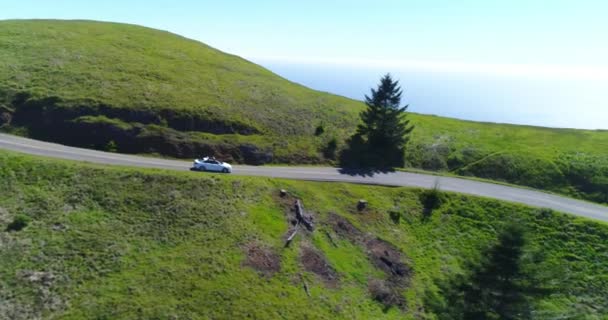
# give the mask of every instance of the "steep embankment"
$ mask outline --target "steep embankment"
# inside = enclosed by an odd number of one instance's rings
[[[261,67],[235,56],[224,53],[203,44],[167,32],[131,25],[85,21],[2,21],[0,25],[0,88],[3,121],[26,129],[28,135],[75,145],[103,148],[115,147],[118,151],[138,153],[157,153],[179,157],[188,157],[209,151],[239,161],[258,163],[273,161],[286,162],[319,162],[318,150],[330,137],[344,138],[344,130],[350,131],[361,105],[351,100],[315,91],[290,82]],[[317,126],[324,126],[324,137],[314,137]]]
[[[0,285],[0,319],[56,318],[61,319],[205,318],[384,319],[422,318],[434,314],[459,312],[448,308],[456,303],[448,293],[460,290],[463,283],[479,284],[472,275],[488,249],[496,248],[497,238],[511,219],[528,231],[520,263],[520,272],[527,276],[517,284],[538,289],[524,292],[536,319],[600,317],[608,315],[608,241],[608,226],[547,211],[455,194],[437,194],[414,189],[337,184],[109,168],[49,160],[0,152]],[[293,229],[293,199],[301,199],[308,214],[314,216],[314,232],[301,229],[289,247],[285,247],[285,238]],[[358,211],[357,200],[368,199],[368,207]],[[278,195],[281,188],[288,190],[285,198]]]
[[[87,21],[0,21],[0,127],[7,131],[72,145],[129,153],[146,153],[188,158],[212,153],[229,161],[257,164],[268,163],[329,163],[355,128],[358,112],[365,107],[360,102],[312,90],[288,81],[263,68],[238,57],[221,52],[203,44],[170,33],[132,25]],[[416,114],[410,114],[416,127],[406,157],[408,166],[487,178],[545,189],[600,202],[608,202],[608,131],[566,130],[470,122]],[[337,151],[330,143],[334,138],[337,143]]]

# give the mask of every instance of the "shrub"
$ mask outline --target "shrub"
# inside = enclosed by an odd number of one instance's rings
[[[335,160],[336,158],[337,145],[337,141],[336,138],[332,138],[323,149],[322,152],[323,152],[323,156],[327,159]]]
[[[390,217],[394,224],[399,224],[399,223],[401,220],[401,213],[399,210],[399,208],[393,208],[388,212],[388,216]]]
[[[318,125],[315,130],[315,136],[319,136],[323,134],[325,131],[324,126],[322,125]]]
[[[17,215],[11,223],[7,226],[6,231],[19,231],[25,228],[29,224],[31,220],[28,216],[24,215]]]
[[[111,140],[106,144],[105,149],[106,151],[111,152],[117,152],[117,145],[115,141],[113,140]]]
[[[394,209],[389,212],[389,215],[394,224],[399,224],[401,218],[401,214],[398,210]]]
[[[446,170],[448,169],[448,165],[444,156],[438,153],[433,151],[434,152],[428,152],[423,154],[421,167],[425,170],[438,171]]]
[[[567,185],[567,180],[558,166],[552,161],[542,157],[537,157],[527,156],[513,152],[502,152],[493,154],[467,166],[457,170],[456,173],[463,175],[469,175],[496,180],[505,181],[537,188],[554,189],[558,189],[563,186]]]
[[[431,215],[432,211],[440,207],[442,203],[442,193],[439,189],[438,183],[431,189],[423,191],[420,195],[420,201],[423,206],[425,215]]]

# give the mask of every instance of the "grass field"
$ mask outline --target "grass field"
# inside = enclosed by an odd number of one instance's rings
[[[186,158],[210,153],[229,161],[249,163],[332,164],[334,155],[323,152],[332,139],[336,139],[339,150],[356,126],[359,112],[365,107],[361,102],[309,89],[282,78],[263,68],[238,57],[221,52],[204,44],[169,33],[132,25],[88,21],[16,20],[0,22],[0,127],[4,131],[72,145],[130,153],[153,154]],[[411,113],[411,118],[416,127],[407,152],[407,166],[491,179],[543,189],[598,202],[608,203],[608,131],[559,129],[472,122]]]
[[[524,266],[537,270],[534,279],[551,293],[532,301],[535,319],[605,319],[608,314],[608,225],[548,211],[485,199],[454,194],[441,194],[441,204],[431,212],[425,211],[424,191],[416,189],[379,187],[333,183],[300,182],[274,179],[101,167],[0,152],[0,278],[0,319],[30,319],[39,317],[58,319],[242,319],[247,318],[270,319],[394,319],[435,318],[432,305],[442,302],[442,285],[455,276],[466,274],[468,266],[480,260],[485,250],[496,242],[497,233],[510,220],[528,229],[526,251],[536,258]],[[387,306],[373,299],[373,283],[392,280],[377,263],[371,243],[384,245],[383,250],[398,253],[398,262],[408,271],[397,291],[400,304]],[[315,216],[316,229],[312,233],[302,230],[289,247],[283,247],[289,227],[291,197],[302,199],[306,210]],[[325,263],[309,266],[300,257],[311,253]],[[368,199],[369,207],[361,212],[355,209],[358,199]],[[288,199],[279,197],[279,188],[288,190]]]
[[[602,131],[545,128],[504,124],[483,123],[412,114],[412,120],[416,126],[407,157],[410,166],[430,170],[447,171],[457,174],[492,179],[552,191],[598,202],[608,203],[608,132]]]

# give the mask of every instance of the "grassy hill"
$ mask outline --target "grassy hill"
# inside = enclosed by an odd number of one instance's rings
[[[2,21],[0,25],[0,89],[5,107],[14,110],[12,124],[27,127],[30,134],[82,145],[101,147],[110,140],[115,140],[119,150],[134,152],[155,152],[168,155],[190,157],[210,146],[241,161],[254,161],[238,150],[243,143],[252,143],[259,146],[250,152],[271,151],[278,161],[313,161],[318,157],[311,149],[319,139],[311,138],[317,126],[325,124],[330,134],[351,128],[361,106],[353,101],[311,90],[293,83],[241,58],[221,52],[203,44],[166,32],[131,25],[85,21]],[[136,149],[142,140],[153,145]],[[85,134],[94,130],[98,135]]]
[[[284,79],[263,68],[238,57],[221,52],[201,43],[166,32],[125,24],[85,21],[22,20],[18,21],[0,21],[0,126],[5,131],[72,145],[130,153],[144,153],[186,158],[211,153],[230,161],[258,164],[267,163],[332,163],[334,155],[326,146],[335,138],[339,149],[357,125],[358,114],[364,107],[361,102],[309,89]],[[493,179],[550,190],[599,202],[608,202],[608,132],[558,129],[470,122],[411,113],[412,120],[416,127],[407,156],[408,166]]]
[[[332,183],[295,182],[285,180],[112,168],[58,161],[0,152],[0,257],[0,319],[192,319],[425,319],[444,318],[443,309],[450,300],[446,295],[455,279],[468,278],[472,266],[479,264],[488,248],[494,246],[507,221],[515,221],[527,230],[522,269],[529,271],[527,282],[535,283],[547,293],[530,299],[534,319],[602,319],[608,316],[608,225],[538,209],[457,194],[439,194],[439,205],[428,206],[429,193],[418,189],[377,187]],[[315,231],[301,230],[289,247],[284,246],[286,235],[293,229],[291,205],[294,198],[302,199],[305,209],[315,217]],[[362,211],[356,209],[357,200],[367,199],[370,206]],[[282,187],[289,192],[284,199],[278,195]]]

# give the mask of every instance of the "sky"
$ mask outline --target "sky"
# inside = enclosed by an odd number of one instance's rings
[[[608,129],[608,21],[608,1],[598,0],[460,0],[368,0],[247,1],[127,0],[84,1],[66,0],[0,0],[0,19],[31,18],[86,19],[132,23],[166,30],[204,42],[223,51],[239,55],[260,64],[289,79],[317,89],[361,99],[385,72],[389,72],[400,79],[405,91],[404,99],[413,111],[475,120],[566,127]]]

